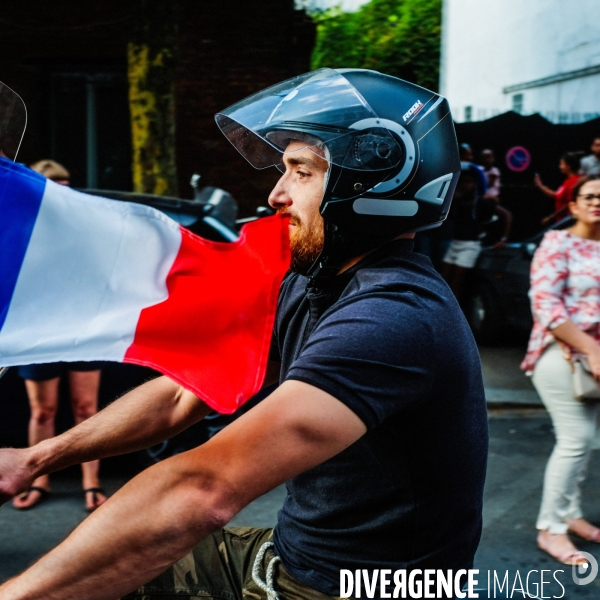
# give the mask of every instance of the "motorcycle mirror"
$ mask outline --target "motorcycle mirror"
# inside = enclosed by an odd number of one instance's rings
[[[16,157],[21,144],[26,126],[27,118],[27,113],[24,102],[19,95],[14,92],[11,88],[0,82],[0,156],[14,161]]]

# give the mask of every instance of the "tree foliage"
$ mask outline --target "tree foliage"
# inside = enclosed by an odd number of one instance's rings
[[[334,68],[349,67],[373,69],[405,79],[432,90],[437,90],[439,73],[442,0],[372,0],[354,13],[345,13],[338,8],[312,14],[317,26],[317,39],[311,60],[313,68],[329,67]]]

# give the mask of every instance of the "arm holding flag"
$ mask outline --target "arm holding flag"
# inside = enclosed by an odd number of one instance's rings
[[[260,389],[265,372],[279,286],[289,264],[288,219],[278,215],[245,225],[236,243],[211,242],[194,235],[163,214],[146,206],[85,195],[51,181],[25,167],[0,158],[0,305],[0,365],[86,360],[111,360],[153,367],[169,377],[137,389],[79,428],[27,450],[0,451],[0,503],[27,488],[36,476],[70,465],[147,447],[174,435],[202,418],[211,408],[230,414]]]
[[[166,377],[161,377],[142,385],[126,394],[92,417],[60,435],[28,448],[10,448],[0,449],[0,505],[24,490],[38,477],[82,462],[109,457],[146,448],[172,437],[200,420],[212,410],[195,395]],[[279,370],[279,363],[269,363],[266,374],[265,385],[276,382]]]
[[[8,448],[0,450],[0,501],[5,502],[28,487],[37,477],[82,462],[113,456],[145,448],[169,438],[203,418],[211,409],[192,393],[165,377],[161,377],[136,388],[89,419],[59,436],[44,441],[32,447],[15,449]]]
[[[233,516],[254,499],[294,476],[324,461],[340,452],[364,434],[367,428],[354,412],[327,392],[300,381],[288,380],[270,396],[202,446],[166,460],[146,470],[128,483],[79,526],[65,541],[22,574],[0,587],[0,600],[70,600],[77,597],[92,600],[115,600],[157,575],[188,552],[205,536],[227,523]]]

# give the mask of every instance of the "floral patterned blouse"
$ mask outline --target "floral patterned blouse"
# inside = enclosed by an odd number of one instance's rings
[[[535,254],[531,267],[531,285],[529,296],[531,300],[534,323],[529,342],[526,355],[521,367],[527,374],[531,374],[538,360],[549,345],[556,340],[550,331],[571,319],[577,327],[590,335],[600,342],[600,242],[581,238],[564,230],[547,232]],[[562,344],[568,355],[576,356],[577,350]]]

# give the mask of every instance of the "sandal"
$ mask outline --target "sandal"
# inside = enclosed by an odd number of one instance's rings
[[[51,494],[49,490],[38,486],[31,486],[25,491],[21,495],[17,497],[22,500],[26,500],[29,496],[32,491],[38,492],[39,496],[38,500],[27,506],[16,506],[13,502],[13,507],[18,510],[28,510],[33,508],[37,506],[49,498]]]
[[[96,505],[98,497],[98,494],[106,495],[103,489],[99,487],[94,487],[92,488],[83,489],[84,499],[88,493],[92,493],[92,498],[93,506],[85,506],[85,510],[88,512],[92,512],[96,510],[100,505]]]

